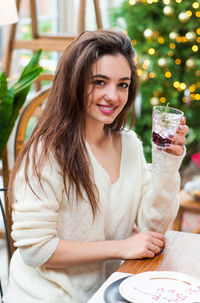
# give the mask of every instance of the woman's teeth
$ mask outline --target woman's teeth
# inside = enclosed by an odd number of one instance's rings
[[[114,110],[114,107],[109,107],[100,105],[98,106],[105,110],[111,111]]]

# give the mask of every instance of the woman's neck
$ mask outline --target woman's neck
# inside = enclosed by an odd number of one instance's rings
[[[104,129],[104,125],[102,124],[95,125],[95,127],[88,125],[88,122],[86,125],[86,139],[89,144],[100,145],[100,144],[106,142],[104,141],[108,139],[110,133],[109,131]]]

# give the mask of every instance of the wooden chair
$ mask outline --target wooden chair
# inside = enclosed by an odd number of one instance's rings
[[[182,226],[184,214],[187,213],[200,214],[200,202],[197,201],[193,199],[194,198],[183,190],[181,190],[179,195],[180,201],[180,205],[177,217],[176,218],[173,225],[173,230],[180,231],[182,230]],[[200,233],[200,227],[196,227],[192,232],[196,233]]]
[[[21,114],[19,119],[15,136],[14,152],[15,158],[16,159],[23,147],[26,140],[27,140],[31,133],[38,119],[42,113],[43,107],[48,96],[50,91],[50,88],[45,90],[38,93],[37,94],[24,108]],[[30,124],[32,118],[36,118],[35,119],[34,123]],[[29,128],[29,134],[27,134],[28,126]]]

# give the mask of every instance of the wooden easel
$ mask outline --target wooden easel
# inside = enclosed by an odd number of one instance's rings
[[[41,36],[38,32],[36,0],[29,0],[31,21],[32,36],[32,40],[22,40],[16,39],[16,30],[17,24],[11,25],[4,58],[4,69],[7,76],[9,75],[12,59],[13,50],[18,49],[29,49],[35,52],[40,48],[44,51],[57,51],[62,52],[75,38],[75,36],[48,35],[42,34]],[[80,0],[79,10],[79,14],[77,28],[77,34],[79,34],[85,30],[85,24],[86,0]],[[4,187],[8,187],[9,176],[8,157],[7,150],[6,148],[2,158],[3,166],[3,173]],[[99,0],[93,0],[94,4],[97,26],[98,29],[102,28],[102,24],[100,11],[99,4]],[[11,216],[8,205],[8,203],[5,203],[6,207],[6,218],[10,235],[11,232],[11,227],[12,223]],[[37,81],[48,80],[52,80],[54,75],[48,74],[43,74],[38,77]],[[21,0],[16,0],[16,4],[18,12],[20,11]],[[11,237],[11,247],[13,253],[14,248]],[[5,199],[6,202],[6,196]]]

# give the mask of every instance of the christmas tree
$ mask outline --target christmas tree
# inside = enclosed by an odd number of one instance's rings
[[[151,123],[152,107],[155,105],[166,105],[168,102],[172,106],[184,111],[190,130],[187,139],[187,143],[188,151],[186,160],[199,148],[200,142],[200,61],[199,53],[200,33],[200,1],[190,0],[125,0],[120,7],[115,10],[113,15],[114,25],[123,28],[131,39],[137,55],[136,57],[137,69],[140,81],[140,90],[142,98],[141,109],[141,116],[136,118],[135,130],[141,137],[144,143],[145,154],[148,161],[151,159]],[[122,20],[126,22],[124,27],[123,25]]]

